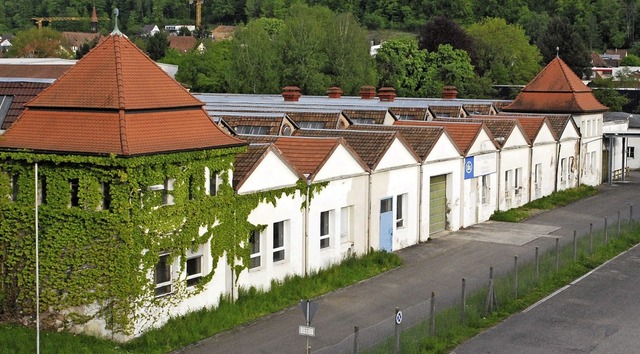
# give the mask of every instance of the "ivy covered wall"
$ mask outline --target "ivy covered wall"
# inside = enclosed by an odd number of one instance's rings
[[[177,286],[170,297],[154,298],[153,271],[161,252],[169,252],[183,264],[187,250],[209,243],[213,265],[226,254],[229,265],[238,273],[248,264],[249,251],[246,247],[250,230],[257,227],[248,223],[247,217],[261,200],[274,201],[276,197],[305,186],[258,195],[236,196],[230,184],[230,173],[235,155],[245,148],[233,148],[126,158],[0,152],[0,297],[2,313],[16,319],[35,315],[35,196],[34,163],[38,160],[39,172],[39,229],[41,312],[56,314],[48,325],[54,327],[65,327],[98,317],[105,320],[109,329],[119,333],[132,333],[135,317],[145,313],[139,308],[148,304],[165,305],[184,299],[187,294],[184,287]],[[207,170],[218,172],[221,183],[215,196],[206,195],[205,188]],[[88,315],[71,314],[61,317],[61,310],[93,306],[98,310]],[[148,186],[163,185],[167,178],[175,179],[172,191],[150,190]],[[204,275],[198,286],[200,290],[213,276],[213,271]],[[164,193],[171,193],[173,205],[167,205]],[[76,182],[77,199],[72,201]]]

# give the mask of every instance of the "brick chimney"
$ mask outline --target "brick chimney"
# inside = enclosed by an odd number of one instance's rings
[[[301,95],[300,90],[300,88],[296,86],[287,86],[283,88],[282,95],[284,99],[285,102],[298,102],[299,99]]]
[[[458,94],[457,88],[454,86],[445,86],[443,87],[442,98],[447,99],[456,99]]]
[[[380,101],[389,102],[393,102],[396,96],[396,90],[392,87],[381,87],[378,92],[378,96]]]
[[[333,86],[329,88],[326,93],[327,93],[329,98],[333,98],[338,99],[336,98],[341,98],[343,91],[340,87],[334,86]]]
[[[362,99],[373,99],[376,95],[376,90],[374,86],[370,86],[369,85],[365,86],[362,86],[360,89],[359,94]]]

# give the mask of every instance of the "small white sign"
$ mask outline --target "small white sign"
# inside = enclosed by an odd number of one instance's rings
[[[400,325],[402,321],[403,317],[403,315],[401,311],[398,311],[396,314],[395,318],[396,324]]]
[[[315,328],[313,327],[302,325],[300,325],[299,328],[299,334],[303,336],[315,337]]]

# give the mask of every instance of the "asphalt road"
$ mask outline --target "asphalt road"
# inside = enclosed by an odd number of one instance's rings
[[[460,345],[453,353],[457,354],[504,353],[516,354],[553,353],[637,353],[640,349],[640,302],[638,298],[640,291],[640,246],[637,246],[602,266],[587,276],[573,283],[551,297],[508,319],[497,326]]]
[[[317,334],[309,340],[313,351],[339,343],[353,332],[354,325],[358,325],[361,331],[391,317],[396,307],[404,309],[428,300],[432,291],[436,293],[437,305],[441,309],[458,301],[462,278],[466,279],[469,293],[487,283],[489,267],[493,266],[495,274],[505,273],[513,268],[513,256],[518,255],[523,262],[533,258],[536,245],[543,251],[555,246],[555,237],[559,237],[561,243],[571,242],[574,228],[582,235],[588,231],[590,222],[594,224],[594,229],[602,228],[605,216],[609,217],[610,222],[617,219],[617,210],[621,211],[621,218],[629,218],[629,205],[640,201],[640,187],[634,182],[611,186],[602,186],[599,194],[568,206],[540,214],[523,223],[496,226],[489,223],[481,224],[462,231],[439,234],[428,242],[398,251],[404,262],[403,266],[357,284],[322,296],[313,300],[320,305],[312,324]],[[228,353],[304,353],[306,338],[298,335],[298,326],[304,323],[304,317],[299,307],[295,306],[236,329],[213,336],[176,352],[193,354]],[[638,203],[634,219],[640,219],[640,203]],[[640,181],[640,175],[632,176],[632,181]]]

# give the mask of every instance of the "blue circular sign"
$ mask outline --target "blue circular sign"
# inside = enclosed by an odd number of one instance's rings
[[[473,163],[471,161],[467,161],[465,165],[465,169],[466,173],[470,174],[473,170]]]
[[[401,324],[403,317],[403,315],[401,311],[398,311],[396,314],[395,319],[397,325]]]

